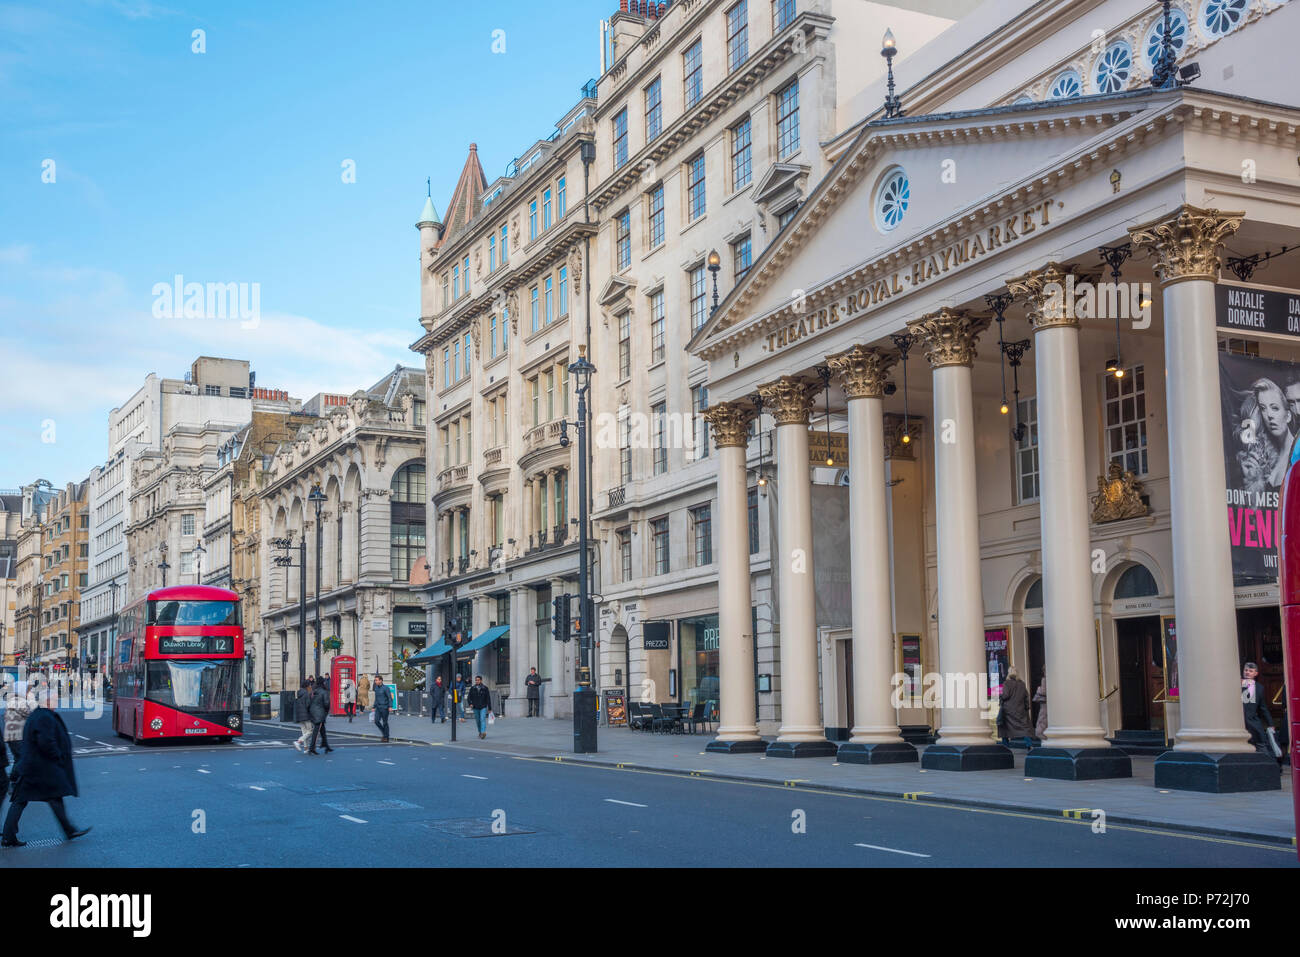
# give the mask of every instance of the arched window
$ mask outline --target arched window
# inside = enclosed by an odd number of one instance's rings
[[[1042,579],[1040,575],[1033,583],[1026,594],[1024,605],[1026,610],[1031,609],[1041,609],[1043,606],[1043,588]]]
[[[1144,565],[1136,564],[1131,566],[1122,573],[1115,586],[1114,599],[1127,599],[1156,596],[1159,592],[1156,582],[1150,571]]]
[[[390,554],[391,574],[394,581],[401,582],[409,581],[414,564],[425,552],[425,510],[426,476],[424,463],[414,462],[401,468],[393,478],[390,510]]]

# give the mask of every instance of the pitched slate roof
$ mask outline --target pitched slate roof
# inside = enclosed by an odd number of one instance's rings
[[[447,218],[443,236],[448,239],[469,223],[479,208],[481,198],[487,186],[486,178],[477,155],[477,145],[471,142],[468,156],[447,208]]]

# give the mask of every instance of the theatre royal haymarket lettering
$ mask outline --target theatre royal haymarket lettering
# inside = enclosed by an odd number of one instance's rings
[[[796,318],[768,335],[763,347],[766,352],[777,352],[810,335],[816,334],[844,319],[866,313],[894,298],[914,290],[939,277],[973,262],[1002,247],[1016,243],[1025,237],[1051,225],[1050,212],[1054,200],[1046,199],[1025,210],[949,244],[901,269],[868,283],[843,298]]]

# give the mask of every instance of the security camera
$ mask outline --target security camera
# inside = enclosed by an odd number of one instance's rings
[[[562,448],[567,448],[570,444],[570,440],[567,434],[562,433],[559,439],[559,443]]]

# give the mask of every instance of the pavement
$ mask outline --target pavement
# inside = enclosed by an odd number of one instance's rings
[[[479,741],[473,719],[460,723],[455,747],[489,754],[540,759],[626,770],[645,770],[727,781],[739,781],[894,798],[922,804],[994,809],[1088,821],[1103,817],[1107,823],[1167,829],[1295,846],[1295,825],[1290,773],[1281,774],[1281,791],[1223,794],[1158,790],[1154,786],[1154,756],[1134,756],[1132,779],[1074,782],[1024,777],[1024,751],[1015,751],[1016,770],[961,772],[923,770],[916,764],[871,766],[835,762],[833,758],[783,759],[757,754],[728,755],[705,752],[712,735],[659,734],[605,726],[598,727],[598,753],[574,755],[572,719],[500,718],[488,728],[488,739]],[[395,713],[390,716],[390,741],[412,744],[450,746],[451,722],[434,724],[429,718]],[[373,738],[380,736],[368,714],[349,721],[331,717],[328,727],[331,734]],[[288,726],[275,721],[249,724]]]

